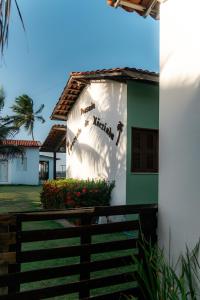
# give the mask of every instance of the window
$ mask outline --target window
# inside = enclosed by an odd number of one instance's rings
[[[158,130],[154,129],[132,128],[132,140],[131,167],[131,171],[134,172],[158,172]]]

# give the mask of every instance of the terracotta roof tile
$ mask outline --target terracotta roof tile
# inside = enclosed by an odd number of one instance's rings
[[[53,125],[48,135],[43,143],[40,148],[40,152],[66,152],[66,129],[67,129],[65,125],[58,124],[54,124],[56,125]]]
[[[75,72],[70,73],[70,77],[55,107],[51,116],[51,119],[66,120],[68,113],[78,98],[82,91],[91,80],[97,80],[106,79],[119,81],[124,82],[128,80],[136,80],[143,81],[151,83],[156,83],[157,85],[159,81],[159,77],[158,73],[148,71],[134,68],[124,67],[126,68],[119,68],[101,69],[89,71]]]
[[[42,146],[40,145],[42,144],[38,141],[26,140],[2,140],[0,143],[6,146],[6,145],[11,146],[16,146],[29,147],[33,148]]]
[[[154,75],[158,75],[158,73],[146,70],[135,68],[126,67],[122,68],[118,68],[102,69],[101,69],[89,71],[73,72],[70,73],[71,76],[88,75],[94,75],[110,73],[119,72],[127,71],[138,72],[143,74]]]
[[[157,21],[160,17],[160,3],[161,3],[166,0],[107,0],[108,5],[115,7],[115,8],[119,6],[120,7],[129,12],[136,12],[140,15],[145,17],[149,15],[155,19],[157,19]]]

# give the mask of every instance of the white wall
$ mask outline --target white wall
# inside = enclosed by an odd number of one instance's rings
[[[112,204],[125,204],[126,200],[126,152],[127,132],[126,128],[127,112],[127,88],[126,84],[119,83],[112,81],[105,81],[107,82],[95,83],[91,83],[81,94],[78,100],[69,115],[67,123],[67,140],[70,146],[79,128],[81,132],[70,153],[67,148],[67,177],[80,178],[86,179],[89,178],[105,178],[109,180],[115,180],[116,186],[113,192]],[[93,124],[93,116],[99,117],[103,123],[107,123],[107,126],[112,128],[114,138],[112,141],[105,132]],[[119,121],[123,122],[124,126],[118,148],[116,145],[117,135],[118,137],[117,126]],[[85,108],[91,105],[91,103],[95,103],[95,109],[81,115],[81,109]],[[89,121],[89,125],[85,127],[85,120]]]
[[[159,191],[159,237],[161,244],[168,247],[169,239],[169,233],[171,230],[171,250],[176,255],[185,249],[185,243],[193,247],[200,237],[200,127],[200,40],[199,36],[200,20],[199,16],[200,6],[200,0],[193,0],[191,4],[188,0],[170,0],[162,5],[161,12],[161,28],[160,36],[161,54],[160,101],[160,168]]]
[[[11,184],[21,184],[34,185],[38,185],[39,181],[39,149],[37,148],[25,148],[25,156],[27,159],[27,170],[19,170],[17,160],[21,160],[21,158],[17,158],[10,160],[9,159],[8,170],[8,183]]]

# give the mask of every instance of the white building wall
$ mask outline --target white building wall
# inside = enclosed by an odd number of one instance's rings
[[[91,83],[81,94],[75,105],[69,114],[67,124],[67,142],[69,143],[66,151],[67,153],[67,177],[87,179],[98,178],[104,178],[108,180],[115,180],[116,186],[112,194],[112,204],[125,204],[126,200],[126,155],[127,133],[126,125],[127,119],[127,88],[126,84],[114,82],[109,80],[110,81],[95,83]],[[100,119],[100,122],[111,128],[112,132],[114,135],[113,141],[104,130],[93,124],[94,120],[94,116]],[[120,120],[124,125],[120,140],[117,147],[116,143],[118,135],[117,126]],[[81,109],[91,106],[92,103],[95,104],[95,108],[81,115]],[[79,128],[81,131],[71,148],[74,138],[77,135]],[[85,121],[89,122],[87,127]]]
[[[160,63],[161,67],[160,88],[160,168],[159,191],[159,237],[161,244],[168,248],[170,236],[171,242],[171,250],[176,256],[181,251],[185,251],[185,243],[193,247],[200,237],[200,219],[199,215],[200,209],[200,57],[200,40],[199,36],[200,20],[199,16],[200,6],[200,0],[193,0],[191,9],[189,0],[175,0],[171,1],[166,1],[161,8],[161,26],[160,30],[161,59]]]
[[[25,148],[25,154],[24,156],[27,160],[27,170],[23,170],[19,167],[19,163],[21,163],[22,158],[14,158],[16,159],[9,160],[8,167],[8,183],[11,184],[17,184],[34,185],[38,185],[39,181],[39,149],[37,148]]]

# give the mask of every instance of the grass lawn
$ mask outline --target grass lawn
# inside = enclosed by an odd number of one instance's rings
[[[6,185],[0,185],[0,213],[15,212],[33,210],[41,208],[40,203],[40,198],[41,186],[36,186]]]
[[[34,210],[40,209],[40,196],[41,186],[0,186],[0,213]],[[22,245],[22,249],[27,251],[29,250],[49,248],[76,245],[80,244],[80,238],[69,238],[60,240],[25,243]],[[55,266],[79,263],[79,257],[73,257],[71,258],[67,258],[47,260],[37,262],[23,263],[21,267],[22,271]],[[75,275],[51,280],[45,280],[21,285],[21,290],[27,290],[63,284],[75,281],[79,278],[78,275]],[[61,224],[55,221],[43,221],[39,222],[25,222],[23,225],[23,230],[29,230],[62,228]],[[130,238],[122,232],[118,234],[110,234],[94,236],[93,241],[94,243]],[[106,271],[94,272],[91,275],[92,278],[102,277],[124,272],[133,270],[133,266],[128,266],[115,270],[111,269]],[[123,251],[97,254],[92,256],[92,260],[98,260],[110,258],[116,256],[120,256],[132,253],[132,250],[125,250]],[[69,300],[78,300],[78,294],[71,294],[73,295],[54,297],[49,299],[62,300],[66,299]],[[102,289],[103,293],[111,293],[112,291],[116,291],[117,287],[107,287]],[[132,283],[123,284],[123,289],[133,287]],[[95,290],[91,292],[94,295],[99,293],[99,290]],[[118,288],[122,288],[120,285]]]

